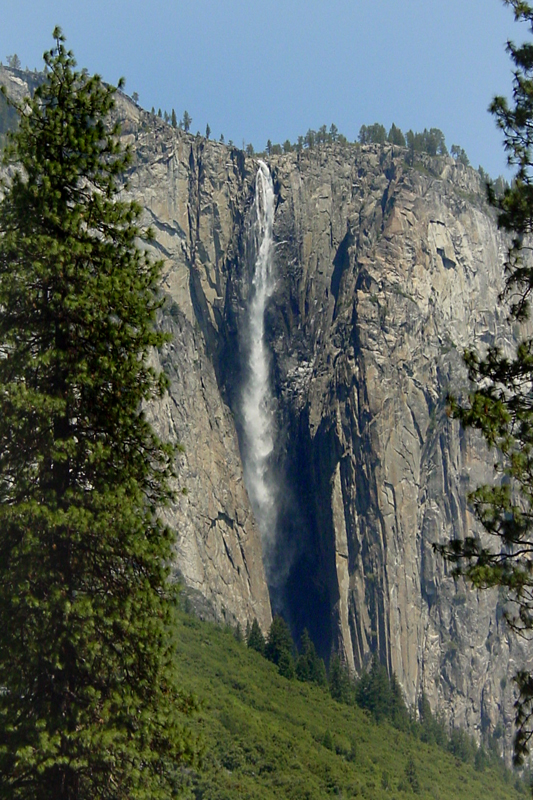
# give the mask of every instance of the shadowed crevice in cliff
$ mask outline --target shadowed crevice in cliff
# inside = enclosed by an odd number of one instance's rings
[[[354,237],[352,232],[349,228],[338,248],[333,261],[333,273],[331,279],[330,289],[335,301],[335,308],[333,314],[333,321],[337,316],[337,307],[339,295],[339,291],[344,273],[350,268],[350,249],[354,243]]]
[[[328,516],[330,507],[322,505],[321,466],[314,462],[317,443],[310,441],[308,411],[304,409],[301,419],[293,413],[278,383],[280,377],[276,368],[276,356],[274,352],[272,367],[273,394],[278,408],[278,429],[273,456],[272,477],[278,488],[276,495],[278,514],[274,546],[269,555],[270,562],[268,584],[273,613],[282,613],[289,624],[296,641],[306,627],[322,658],[329,659],[332,649],[332,608],[331,589],[334,567],[334,542],[325,543],[319,539],[325,522],[317,519],[317,514],[324,513]],[[245,438],[240,407],[241,388],[246,377],[246,366],[241,336],[237,332],[242,320],[229,309],[225,330],[227,338],[219,342],[215,368],[225,399],[232,411],[242,454]],[[270,305],[265,315],[265,335],[268,346],[272,345],[280,324],[286,329],[287,320],[282,321]],[[321,458],[328,458],[328,445],[324,443]],[[332,527],[330,519],[325,525],[331,536]]]
[[[290,417],[286,433],[286,441],[290,442],[290,450],[284,454],[283,473],[283,491],[280,496],[276,556],[276,572],[282,580],[270,586],[271,600],[274,612],[283,613],[289,622],[294,638],[298,639],[306,627],[322,658],[329,659],[332,648],[332,605],[331,588],[334,576],[334,549],[331,542],[324,542],[321,537],[325,521],[318,518],[321,512],[330,517],[329,506],[320,502],[322,488],[319,484],[324,473],[319,462],[330,459],[328,437],[320,433],[318,440],[323,444],[317,448],[317,441],[312,442],[309,436],[309,427],[306,409],[299,417]],[[332,532],[331,518],[324,526]],[[285,407],[284,411],[287,415],[290,411]]]

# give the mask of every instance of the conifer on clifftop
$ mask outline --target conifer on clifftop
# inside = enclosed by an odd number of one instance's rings
[[[165,379],[148,365],[148,349],[162,345],[165,337],[154,331],[159,268],[136,243],[146,236],[139,226],[140,207],[121,199],[121,179],[130,157],[117,141],[118,127],[108,124],[115,90],[76,68],[59,29],[54,30],[55,48],[45,54],[46,80],[19,108],[20,124],[5,157],[18,165],[0,203],[0,795],[7,800],[63,800],[171,797],[176,766],[193,757],[195,745],[182,723],[193,702],[181,692],[173,661],[172,634],[174,604],[168,580],[174,535],[161,521],[157,512],[169,499],[175,447],[161,442],[143,416],[142,403],[165,392]]]

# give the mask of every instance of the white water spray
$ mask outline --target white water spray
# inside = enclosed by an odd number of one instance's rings
[[[271,472],[271,458],[274,446],[274,424],[273,401],[269,375],[270,357],[264,339],[264,320],[266,304],[272,293],[274,286],[272,271],[273,253],[274,190],[270,171],[264,162],[260,161],[256,179],[253,212],[254,216],[250,232],[251,253],[254,260],[253,280],[246,326],[248,363],[247,368],[247,377],[242,396],[243,429],[245,442],[244,457],[244,476],[249,496],[261,534],[265,567],[268,575],[275,542],[277,517],[275,487]]]

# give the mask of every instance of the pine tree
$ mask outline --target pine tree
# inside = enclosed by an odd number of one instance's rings
[[[363,673],[358,683],[356,693],[356,701],[359,706],[370,711],[374,717],[378,722],[390,717],[392,709],[392,698],[391,687],[386,668],[380,663],[375,655],[374,655],[369,673]]]
[[[45,54],[46,79],[21,106],[20,123],[5,156],[18,165],[0,203],[0,632],[0,791],[3,800],[53,800],[169,798],[178,765],[194,755],[195,743],[182,723],[193,702],[180,691],[172,648],[175,606],[168,580],[174,534],[159,519],[158,509],[169,500],[175,448],[160,441],[143,416],[142,403],[165,392],[165,379],[148,365],[149,348],[162,346],[165,337],[153,330],[160,267],[135,242],[146,237],[139,226],[140,208],[121,199],[121,177],[131,158],[117,141],[118,127],[107,124],[115,90],[76,68],[72,53],[66,50],[60,29],[54,30],[55,48]]]
[[[474,763],[477,749],[475,742],[463,729],[454,728],[451,732],[447,745],[447,749],[458,759],[466,763]]]
[[[455,540],[436,548],[453,563],[455,575],[464,575],[478,588],[499,587],[513,603],[508,607],[517,609],[507,620],[515,630],[526,634],[533,629],[533,340],[526,329],[513,350],[505,352],[496,344],[481,355],[472,350],[465,355],[472,387],[468,401],[450,398],[452,412],[464,425],[480,430],[489,447],[497,450],[494,484],[481,486],[469,497],[475,515],[489,536],[481,537],[474,532],[463,540]],[[499,226],[514,237],[506,265],[506,287],[502,299],[509,303],[509,320],[515,327],[529,316],[533,277],[530,249],[533,221],[533,53],[531,41],[519,46],[509,42],[508,47],[514,66],[513,107],[502,97],[496,97],[490,107],[503,133],[509,164],[516,168],[515,181],[500,196],[489,186],[489,199],[499,211]],[[533,676],[525,670],[516,675],[519,697],[515,705],[517,729],[514,745],[516,763],[521,763],[528,752],[533,730]],[[514,9],[515,19],[526,23],[533,34],[533,6],[521,0],[505,0]]]
[[[325,144],[327,141],[327,125],[323,125],[318,129],[317,134],[317,142],[320,144]]]
[[[21,63],[20,59],[16,53],[15,54],[7,56],[7,63],[9,67],[13,69],[20,70],[21,68]]]
[[[265,653],[266,658],[278,666],[279,672],[286,677],[290,678],[294,677],[294,662],[292,653],[294,646],[291,634],[288,626],[284,619],[277,614],[273,619],[266,644]]]
[[[419,723],[420,721],[419,731],[420,739],[424,742],[441,746],[446,744],[447,738],[445,726],[439,718],[434,717],[426,694],[422,693],[418,703],[419,713]]]
[[[399,146],[404,147],[406,146],[406,142],[405,137],[402,131],[393,123],[389,131],[387,139],[391,144]]]
[[[336,701],[350,705],[354,703],[354,690],[353,683],[348,668],[341,660],[338,654],[332,654],[329,666],[328,684],[331,696]]]
[[[441,130],[437,128],[431,128],[430,130],[424,129],[423,135],[424,139],[424,148],[427,153],[432,156],[439,155],[447,155],[448,151],[445,142],[445,137]]]
[[[462,164],[465,166],[469,166],[470,164],[468,157],[465,150],[461,147],[459,145],[453,144],[450,151],[452,156],[456,159],[457,162]]]
[[[361,126],[358,137],[360,144],[368,144],[372,143],[377,144],[384,144],[387,139],[387,134],[383,125],[379,123],[375,123],[372,125],[367,126],[365,125]]]
[[[264,656],[265,654],[265,640],[256,618],[255,617],[247,637],[247,646],[250,648],[255,650]]]
[[[316,683],[323,686],[327,684],[327,679],[325,667],[323,660],[318,657],[315,647],[306,629],[303,630],[300,645],[300,652],[296,664],[296,676],[300,681]]]
[[[185,132],[189,131],[192,124],[192,119],[187,111],[184,111],[182,119],[180,123],[180,127],[182,127]]]
[[[408,730],[411,722],[409,712],[404,699],[400,685],[394,672],[390,679],[390,692],[391,700],[389,713],[388,715],[394,727],[400,730]]]
[[[295,673],[294,659],[291,652],[285,650],[280,653],[279,659],[277,665],[279,674],[286,678],[290,680],[294,679]]]

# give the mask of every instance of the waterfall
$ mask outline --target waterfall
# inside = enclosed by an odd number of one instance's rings
[[[253,265],[253,277],[245,327],[246,377],[242,395],[242,411],[244,442],[244,478],[251,503],[261,534],[265,567],[268,577],[272,561],[276,535],[277,512],[275,487],[271,467],[271,458],[274,447],[274,405],[270,381],[270,355],[264,339],[264,323],[265,309],[274,287],[272,271],[273,249],[274,193],[272,179],[267,165],[260,160],[256,178],[249,246]]]

